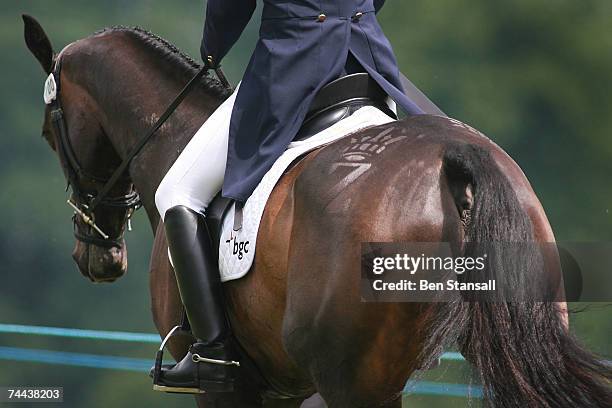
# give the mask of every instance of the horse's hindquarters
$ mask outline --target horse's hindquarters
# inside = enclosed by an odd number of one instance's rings
[[[283,329],[284,341],[290,355],[308,370],[319,390],[330,406],[378,406],[385,401],[390,407],[399,404],[402,389],[411,373],[428,362],[422,349],[429,332],[427,317],[434,314],[437,306],[415,303],[363,303],[360,296],[361,242],[433,242],[461,240],[460,217],[441,173],[442,140],[435,135],[425,137],[398,122],[360,132],[320,151],[299,176],[294,187],[294,219],[290,242],[287,285],[287,305]]]

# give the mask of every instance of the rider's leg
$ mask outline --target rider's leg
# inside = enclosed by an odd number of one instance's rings
[[[222,364],[232,359],[226,348],[229,329],[224,308],[220,279],[212,257],[212,246],[204,214],[206,207],[221,188],[225,169],[230,119],[236,92],[218,108],[204,124],[185,148],[157,188],[155,199],[158,210],[162,216],[180,294],[194,335],[199,340],[193,344],[185,358],[177,364],[163,369],[155,389],[174,392],[231,391],[233,381],[229,366]]]
[[[165,230],[173,260],[175,273],[180,294],[191,325],[192,332],[197,339],[183,360],[173,367],[167,367],[163,369],[156,388],[165,391],[197,392],[204,390],[211,392],[231,391],[233,384],[232,367],[228,365],[233,357],[226,347],[230,330],[225,314],[223,296],[219,274],[212,259],[212,246],[205,220],[201,215],[185,206],[179,205],[171,208],[165,214]],[[202,361],[202,359],[215,359],[218,363]]]
[[[230,120],[238,89],[212,113],[185,147],[164,177],[157,189],[155,196],[155,203],[160,215],[164,220],[167,210],[176,205],[184,205],[202,214],[216,194],[221,190],[226,166]]]

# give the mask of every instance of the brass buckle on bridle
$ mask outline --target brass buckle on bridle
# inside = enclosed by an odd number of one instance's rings
[[[103,237],[104,240],[109,239],[109,235],[105,234],[95,222],[92,214],[91,216],[80,209],[76,204],[71,201],[73,200],[68,199],[67,204],[74,209],[75,213],[80,216],[83,222],[91,227]]]

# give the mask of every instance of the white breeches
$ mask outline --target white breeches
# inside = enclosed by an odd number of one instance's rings
[[[221,190],[223,182],[226,165],[230,121],[234,103],[238,90],[238,86],[234,93],[214,111],[189,142],[162,180],[156,191],[155,198],[156,207],[163,220],[167,210],[173,206],[182,205],[202,214],[217,193]]]

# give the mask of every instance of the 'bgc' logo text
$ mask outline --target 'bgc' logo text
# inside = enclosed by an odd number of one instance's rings
[[[239,260],[242,260],[244,255],[242,254],[245,254],[249,252],[248,248],[250,243],[249,241],[241,242],[237,242],[236,238],[232,238],[228,240],[226,240],[226,243],[232,247],[232,240],[233,242],[232,255],[237,256]]]

